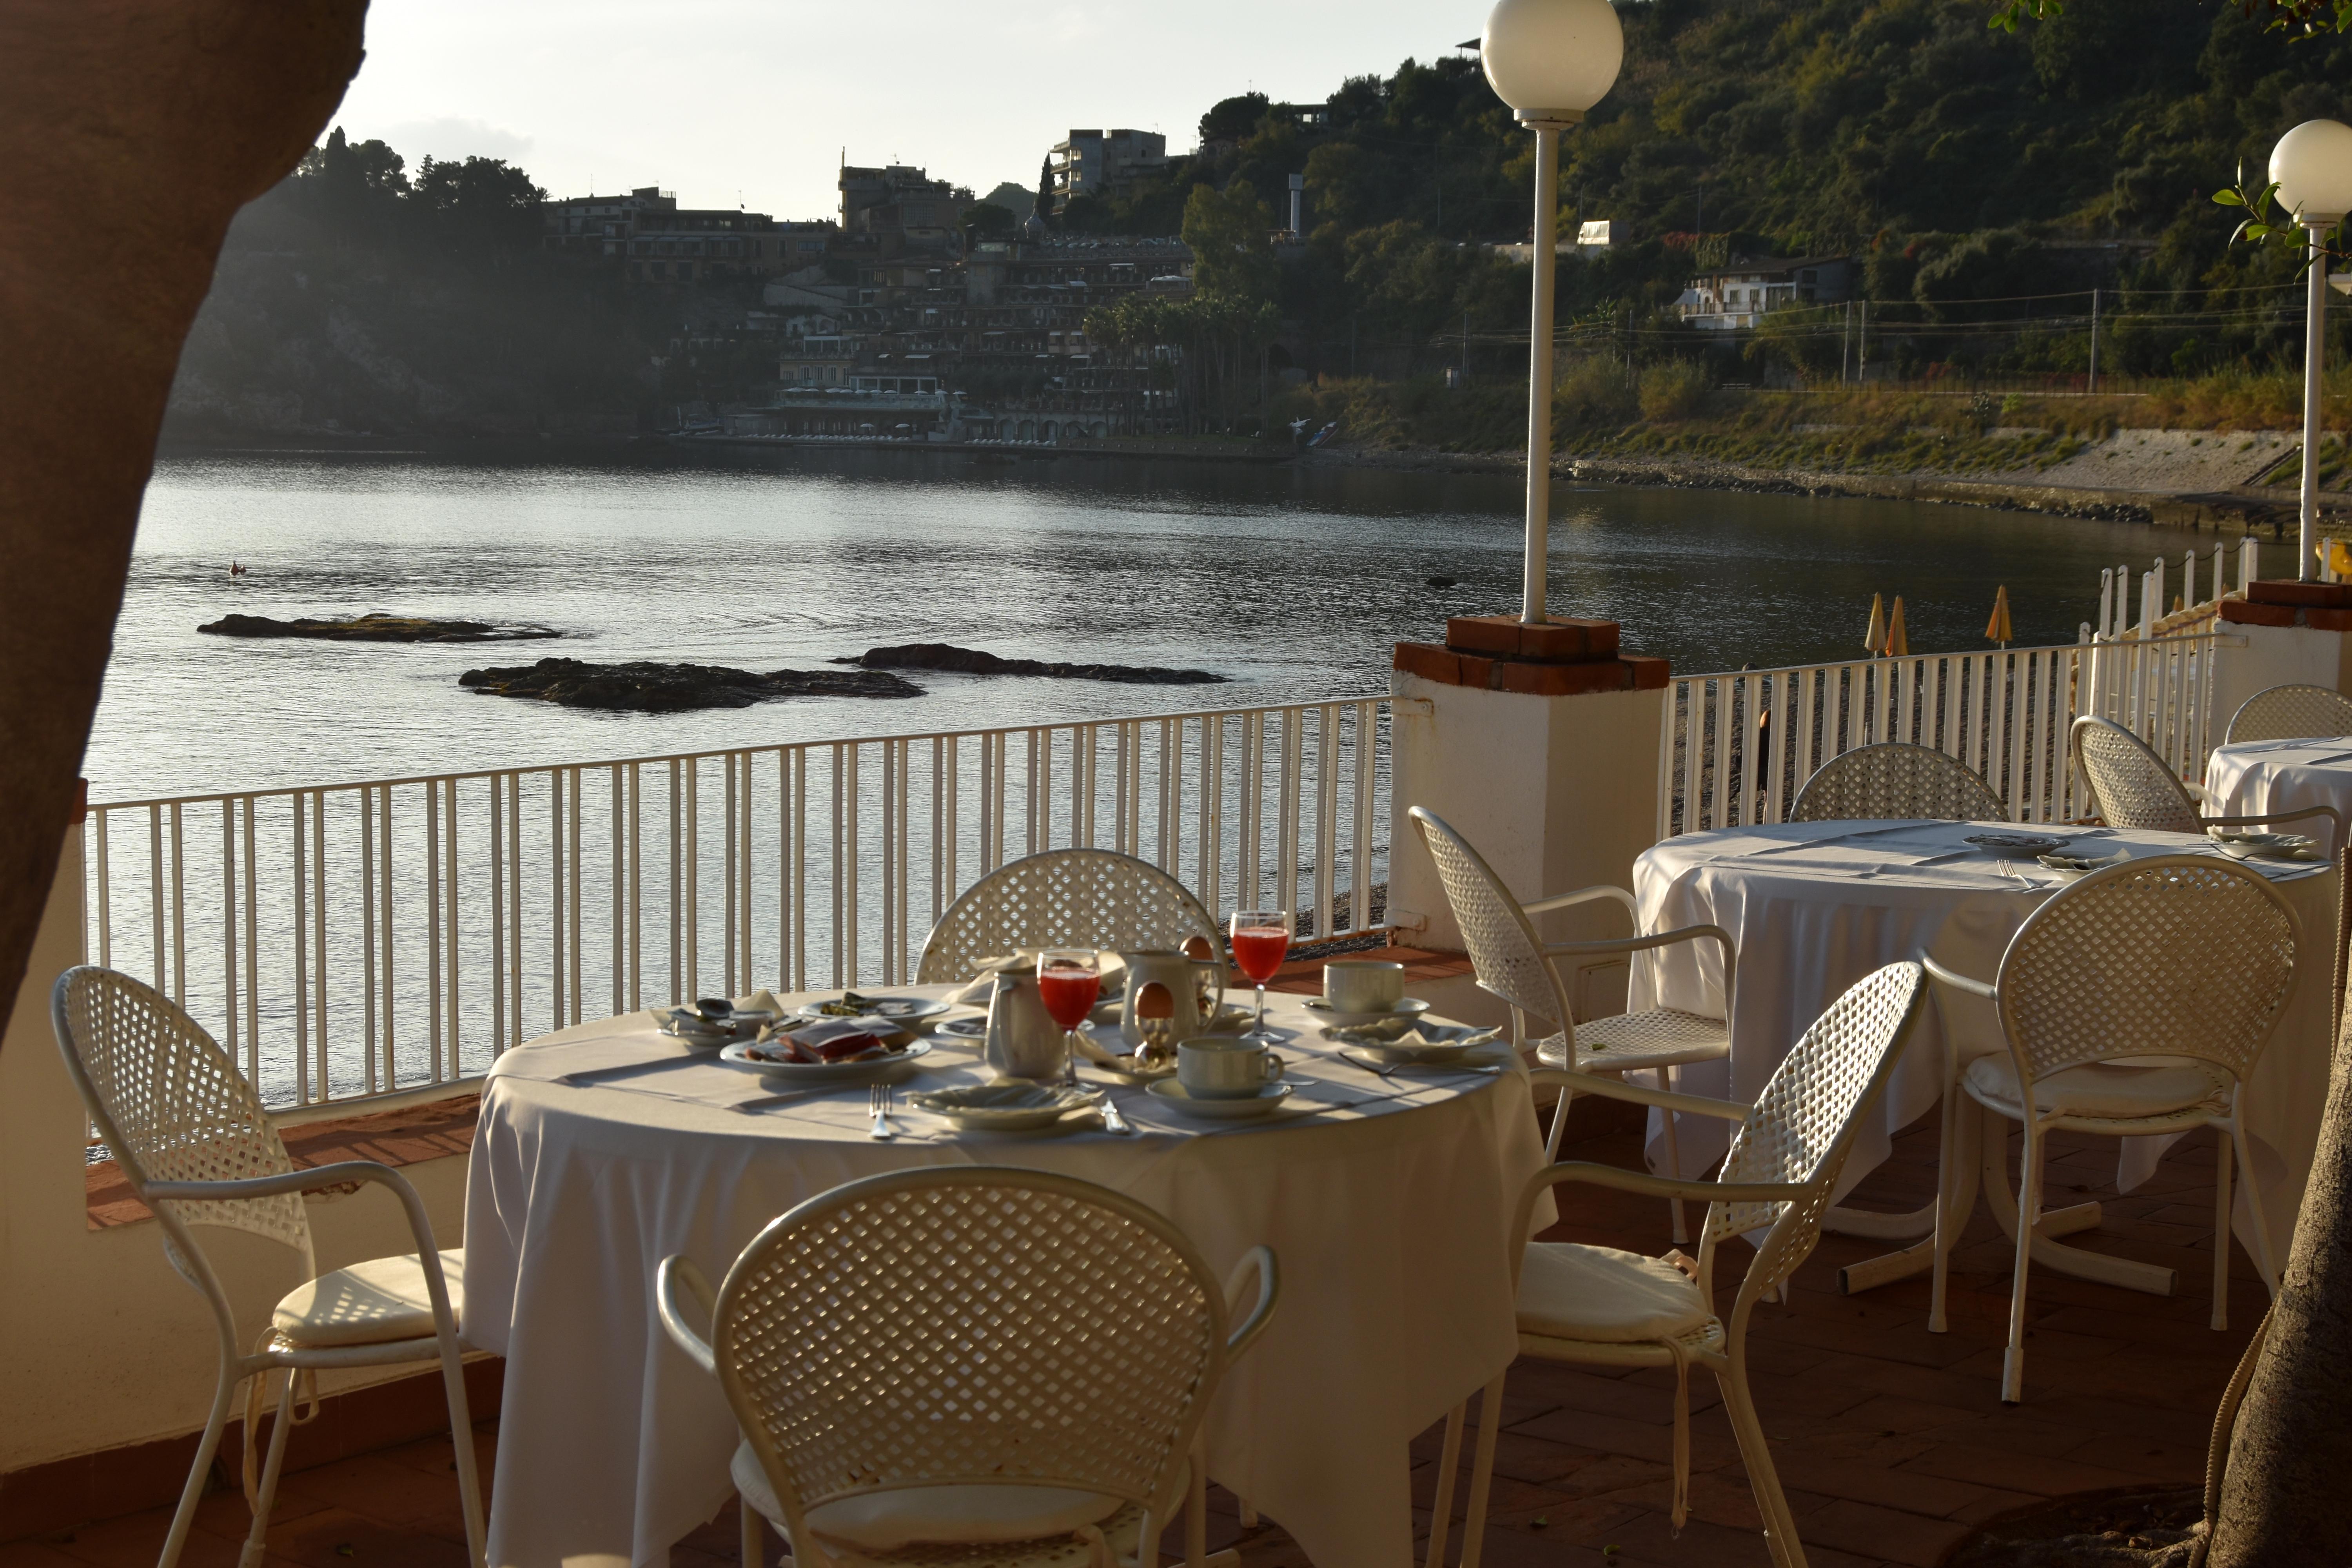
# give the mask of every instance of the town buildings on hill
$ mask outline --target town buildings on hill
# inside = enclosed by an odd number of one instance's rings
[[[769,215],[736,209],[680,209],[674,192],[643,186],[623,196],[587,196],[551,201],[542,205],[542,247],[555,253],[614,262],[634,280],[688,283],[726,276],[772,276],[822,261],[834,237],[834,224],[779,222]]]
[[[1697,330],[1727,331],[1754,328],[1762,315],[1779,308],[1841,303],[1852,298],[1860,265],[1848,256],[1812,256],[1789,258],[1736,258],[1692,276],[1675,307],[1685,323]]]
[[[1072,129],[1066,139],[1050,150],[1047,161],[1055,213],[1064,212],[1073,196],[1126,194],[1139,180],[1165,174],[1169,166],[1165,135],[1129,129]]]

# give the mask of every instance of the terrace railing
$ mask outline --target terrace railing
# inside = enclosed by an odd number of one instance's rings
[[[827,742],[92,806],[86,842],[89,953],[159,984],[227,1046],[273,1108],[308,1107],[466,1079],[520,1039],[599,1016],[710,993],[905,983],[931,924],[963,888],[1005,861],[1053,847],[1105,847],[1140,856],[1179,876],[1213,911],[1237,904],[1297,910],[1302,932],[1330,938],[1372,928],[1386,872],[1389,703],[1370,698],[1041,726]]]
[[[2019,822],[2069,821],[2089,811],[2066,744],[2074,719],[2090,713],[2123,723],[2151,743],[2185,781],[2200,783],[2210,732],[2215,649],[2241,640],[2208,631],[2171,637],[2093,639],[2086,626],[2081,644],[1969,654],[1936,654],[1690,677],[1673,682],[1663,748],[1659,837],[1717,827],[1784,822],[1804,781],[1823,763],[1857,746],[1903,741],[1942,750],[1985,775]]]

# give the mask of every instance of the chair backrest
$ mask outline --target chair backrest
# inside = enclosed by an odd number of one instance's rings
[[[916,984],[938,984],[971,978],[979,960],[1027,948],[1075,946],[1116,949],[1178,949],[1194,934],[1207,938],[1213,952],[1223,952],[1214,921],[1180,880],[1140,858],[1107,849],[1075,848],[1048,851],[1017,859],[980,879],[950,906],[927,938],[917,969]]]
[[[718,1294],[711,1344],[721,1384],[773,1487],[791,1538],[805,1542],[802,1513],[834,1499],[943,1484],[1030,1485],[1082,1489],[1150,1509],[1165,1506],[1227,1361],[1225,1298],[1195,1248],[1168,1220],[1122,1194],[1071,1177],[1019,1168],[928,1167],[856,1181],[805,1202],[771,1224],[740,1256]]]
[[[2097,814],[2111,826],[2131,829],[2197,833],[2202,831],[2202,821],[2194,800],[2163,759],[2129,730],[2102,718],[2083,716],[2073,723],[2072,744]]]
[[[2241,705],[2229,721],[2224,743],[2311,737],[2340,737],[2352,735],[2352,700],[2329,688],[2306,684],[2284,684],[2258,692]]]
[[[1925,1002],[1927,976],[1916,962],[1886,965],[1860,981],[1830,1005],[1779,1064],[1732,1142],[1718,1179],[1728,1184],[1796,1184],[1808,1188],[1802,1199],[1711,1203],[1702,1237],[1701,1278],[1710,1278],[1713,1248],[1723,1239],[1769,1227],[1739,1288],[1738,1313],[1780,1284],[1811,1253],[1862,1117],[1878,1100]]]
[[[2005,952],[1996,983],[1998,1006],[2021,1076],[2027,1083],[2069,1067],[2116,1057],[2183,1056],[2208,1061],[2244,1079],[2274,1031],[2292,989],[2302,928],[2294,910],[2263,874],[2219,856],[2189,855],[2138,858],[2084,877],[2043,903],[2021,926]]]
[[[148,1200],[149,1183],[228,1181],[284,1173],[296,1168],[254,1091],[226,1050],[169,998],[125,974],[94,966],[79,966],[63,973],[52,992],[53,1025],[66,1066],[94,1126],[133,1190],[166,1224],[166,1248],[176,1269],[204,1289],[204,1267],[183,1226],[197,1224],[246,1231],[292,1247],[301,1256],[305,1279],[316,1271],[310,1225],[300,1194],[188,1204]]]
[[[1570,1000],[1521,905],[1475,848],[1443,819],[1416,805],[1408,812],[1435,865],[1479,985],[1525,1014],[1549,1019],[1564,1031],[1573,1030]]]
[[[1790,821],[1937,819],[1961,821],[2000,821],[2010,815],[1987,780],[1958,760],[1931,747],[1902,742],[1887,742],[1860,747],[1828,760],[1805,781],[1790,811]]]

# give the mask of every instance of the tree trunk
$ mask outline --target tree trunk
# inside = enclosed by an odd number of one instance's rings
[[[0,1008],[16,998],[55,869],[120,605],[139,508],[183,342],[208,289],[222,238],[237,208],[289,172],[311,145],[361,61],[363,0],[9,0],[0,7],[0,169],[6,169],[11,220],[0,232],[0,335],[10,359],[0,386],[0,581],[12,588],[0,636]]]
[[[2346,1478],[2352,1475],[2352,1071],[2347,1071],[2352,1029],[2337,1039],[2317,1149],[2281,1290],[2233,1436],[2209,1561],[2210,1568],[2342,1568],[2352,1560],[2352,1511],[2344,1505]]]

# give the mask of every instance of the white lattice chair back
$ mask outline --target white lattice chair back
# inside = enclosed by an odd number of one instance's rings
[[[1221,952],[1213,919],[1180,880],[1148,862],[1119,852],[1087,847],[1048,851],[1017,859],[980,879],[950,905],[927,938],[917,969],[916,984],[936,984],[969,979],[981,960],[1027,948],[1074,946],[1121,950],[1181,948],[1191,936],[1203,936]]]
[[[1789,816],[1790,821],[1937,819],[1958,821],[2005,821],[2008,812],[1988,781],[1958,759],[1929,747],[1903,742],[1886,742],[1856,748],[1826,761],[1803,784]]]
[[[2129,730],[2105,719],[2084,716],[2075,720],[2071,740],[2098,815],[2110,826],[2127,829],[2198,833],[2203,828],[2196,803],[2163,759]]]
[[[283,1173],[296,1168],[254,1091],[226,1051],[180,1007],[152,987],[115,971],[81,965],[62,974],[53,994],[54,1021],[67,1066],[99,1135],[143,1203],[150,1182],[229,1181]],[[300,1254],[306,1279],[316,1271],[310,1229],[300,1194],[186,1205],[156,1201],[149,1205],[181,1225],[204,1225],[248,1232],[285,1245]],[[167,1225],[166,1247],[175,1268],[194,1282],[200,1282]]]
[[[1742,1308],[1777,1288],[1811,1254],[1858,1128],[1861,1111],[1881,1094],[1924,1003],[1926,970],[1915,962],[1890,964],[1860,980],[1829,1005],[1776,1068],[1734,1137],[1717,1180],[1727,1184],[1786,1184],[1809,1187],[1803,1199],[1711,1203],[1702,1236],[1703,1258],[1725,1238],[1766,1230],[1739,1289]]]
[[[715,1366],[742,1429],[760,1456],[793,1540],[805,1542],[804,1511],[837,1499],[935,1485],[1027,1485],[1086,1489],[1150,1510],[1168,1507],[1227,1355],[1225,1299],[1195,1247],[1166,1219],[1121,1194],[1070,1177],[1003,1166],[897,1172],[836,1187],[773,1221],[740,1256],[720,1289],[713,1314]]]
[[[2244,1079],[2274,1031],[2292,989],[2301,931],[2296,914],[2263,874],[2218,857],[2190,855],[2140,858],[2084,877],[2044,903],[2020,929],[2004,954],[1996,985],[2000,1012],[2021,1074],[2030,1081],[2077,1065],[2119,1057],[2169,1056],[2197,1058]]]
[[[1524,1013],[1550,1021],[1565,1031],[1571,1026],[1569,1000],[1538,936],[1522,908],[1477,851],[1443,819],[1417,805],[1408,811],[1433,858],[1479,985]]]
[[[2352,736],[2352,700],[2332,689],[2308,684],[2284,684],[2258,692],[2240,706],[2228,723],[2225,744],[2270,740]]]

